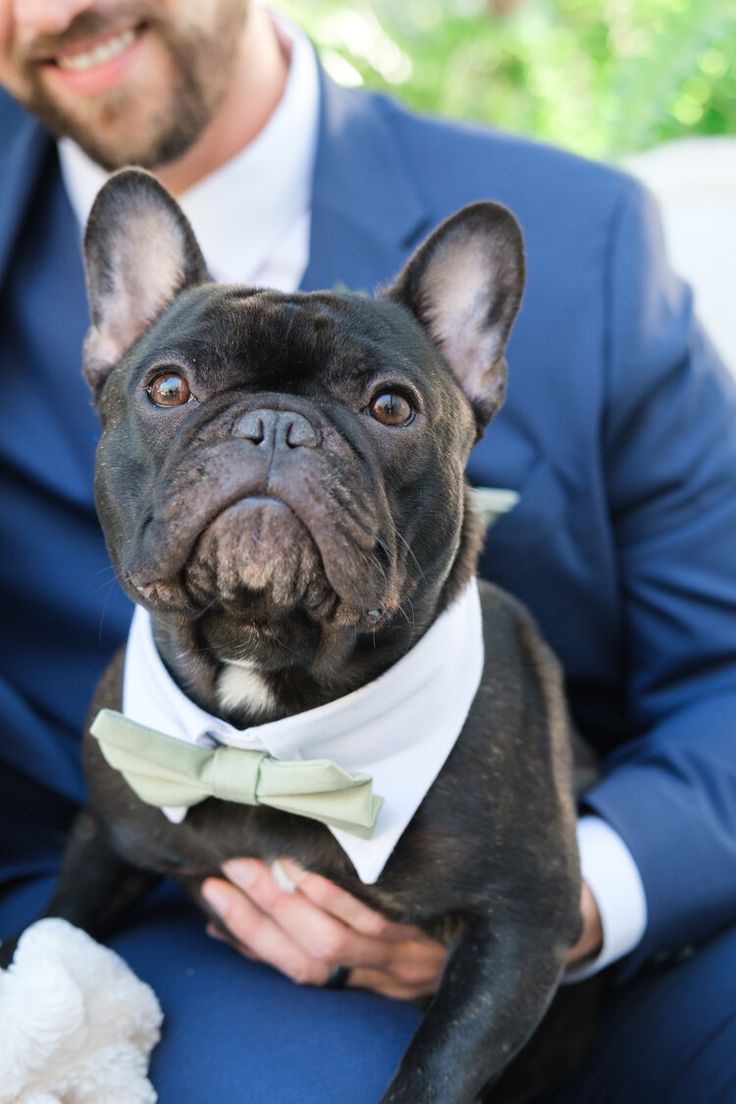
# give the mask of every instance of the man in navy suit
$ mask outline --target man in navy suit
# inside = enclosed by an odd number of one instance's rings
[[[509,350],[511,380],[507,405],[470,461],[475,484],[515,488],[520,503],[489,532],[481,571],[526,601],[563,662],[575,722],[604,758],[604,774],[581,810],[584,935],[571,955],[571,974],[609,967],[611,984],[597,1045],[565,1100],[708,1102],[736,1099],[736,395],[692,315],[691,296],[666,267],[656,216],[646,195],[623,175],[521,140],[411,116],[384,99],[337,88],[318,69],[304,39],[244,0],[0,0],[0,184],[0,360],[3,366],[2,496],[4,515],[0,584],[5,620],[0,648],[0,923],[5,933],[30,920],[44,901],[73,808],[84,797],[77,742],[95,679],[126,632],[131,608],[112,583],[90,496],[96,426],[79,373],[80,346],[87,322],[80,252],[81,222],[104,171],[134,161],[154,169],[189,212],[213,272],[223,278],[279,286],[372,288],[389,278],[432,226],[464,203],[490,197],[513,208],[525,233],[530,283]],[[153,1076],[163,1102],[264,1100],[377,1100],[418,1019],[404,999],[432,992],[442,966],[443,950],[412,930],[397,929],[317,877],[293,871],[299,891],[284,894],[264,867],[243,859],[205,887],[245,957],[204,937],[200,918],[175,894],[159,896],[115,945],[160,994],[167,1017],[166,1038],[154,1055]],[[321,988],[337,965],[350,966],[347,993]]]

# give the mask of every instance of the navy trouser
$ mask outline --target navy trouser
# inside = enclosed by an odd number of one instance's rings
[[[238,958],[231,949],[204,936],[204,921],[188,902],[171,892],[152,900],[140,922],[112,942],[137,974],[156,989],[165,1014],[163,1039],[154,1052],[151,1073],[161,1104],[376,1104],[420,1018],[412,1007],[365,993],[298,987],[269,969]],[[711,942],[685,962],[646,973],[608,996],[596,1047],[574,1084],[554,1096],[554,1104],[730,1104],[736,1103],[736,929]],[[37,917],[48,896],[51,879],[38,877],[3,891],[0,897],[0,932],[7,934]]]

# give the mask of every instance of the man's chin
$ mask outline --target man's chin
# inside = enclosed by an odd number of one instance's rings
[[[179,120],[173,127],[163,127],[159,118],[152,118],[150,112],[140,110],[141,98],[129,92],[117,90],[93,101],[77,104],[71,110],[48,96],[25,105],[36,116],[47,131],[56,139],[67,138],[76,143],[92,161],[108,172],[133,164],[152,170],[180,158],[196,140],[204,125],[198,121],[186,128]]]
[[[237,61],[242,32],[250,5],[249,0],[213,0],[212,4],[191,5],[191,13],[177,13],[177,5],[164,5],[158,0],[128,0],[124,10],[84,8],[58,36],[45,36],[27,47],[27,56],[10,58],[6,72],[0,72],[0,83],[57,138],[70,137],[96,162],[109,171],[132,163],[154,170],[179,160],[196,141],[213,118],[227,91]]]
[[[210,105],[183,82],[167,57],[156,55],[157,66],[133,66],[126,78],[94,94],[83,94],[76,90],[56,66],[49,65],[35,71],[22,93],[16,97],[27,110],[37,117],[44,128],[56,139],[69,138],[79,146],[91,160],[108,172],[133,164],[152,170],[177,160],[196,142],[211,118]],[[146,80],[146,73],[155,72],[155,80]]]

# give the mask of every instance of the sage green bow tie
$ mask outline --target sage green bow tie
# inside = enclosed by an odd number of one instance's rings
[[[363,838],[370,838],[384,799],[372,794],[372,778],[366,774],[347,772],[329,760],[284,761],[275,759],[264,752],[224,746],[209,748],[192,745],[135,722],[115,711],[104,709],[97,715],[91,729],[108,764],[120,772],[141,800],[158,807],[195,805],[209,797],[252,805],[264,805],[319,821]]]

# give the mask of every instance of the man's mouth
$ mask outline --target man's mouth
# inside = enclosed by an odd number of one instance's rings
[[[145,24],[126,24],[85,38],[77,42],[62,46],[59,50],[39,59],[42,68],[54,79],[69,87],[71,91],[83,95],[95,95],[112,89],[124,79],[137,54],[147,28]]]
[[[110,35],[90,47],[60,55],[54,59],[60,69],[73,72],[84,72],[108,62],[124,53],[136,40],[141,28],[129,28],[121,32]]]

